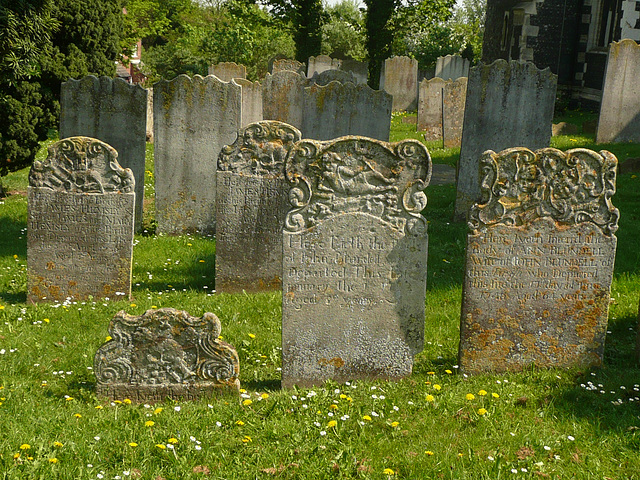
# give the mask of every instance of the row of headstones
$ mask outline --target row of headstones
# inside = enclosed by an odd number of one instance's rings
[[[218,191],[220,228],[216,246],[216,287],[217,291],[258,290],[282,286],[283,386],[317,384],[328,379],[401,378],[411,374],[414,356],[423,349],[427,268],[427,220],[420,214],[428,202],[424,193],[432,171],[430,155],[422,143],[410,139],[392,144],[363,137],[345,137],[329,141],[302,140],[296,128],[276,122],[260,122],[239,133],[237,142],[223,149],[219,159]],[[462,303],[459,363],[463,372],[512,371],[531,365],[561,367],[599,365],[602,359],[615,254],[618,211],[610,202],[615,190],[617,160],[611,153],[577,149],[564,152],[549,148],[533,151],[520,147],[496,153],[487,150],[481,157],[483,201],[471,208]],[[51,145],[46,161],[35,163],[29,175],[28,254],[28,298],[30,302],[127,296],[130,292],[133,232],[134,177],[119,166],[115,149],[95,139],[73,137]],[[183,383],[196,371],[179,361],[182,372],[172,376]],[[179,348],[164,332],[168,348]]]
[[[179,233],[197,231],[211,233],[215,231],[214,205],[215,189],[203,188],[202,181],[215,174],[217,157],[223,145],[231,143],[242,126],[265,118],[287,122],[301,129],[306,137],[322,140],[353,134],[388,140],[391,120],[391,98],[389,94],[350,81],[342,83],[333,80],[337,71],[326,71],[309,80],[295,72],[283,71],[266,77],[263,85],[245,80],[223,82],[213,76],[192,78],[182,75],[170,81],[160,81],[154,85],[153,118],[155,154],[156,207],[159,233]],[[124,80],[90,76],[80,80],[71,80],[62,84],[60,137],[85,136],[99,139],[117,149],[122,166],[132,169],[136,182],[136,229],[140,230],[142,223],[144,187],[146,126],[148,119],[148,92],[140,87],[127,84]]]

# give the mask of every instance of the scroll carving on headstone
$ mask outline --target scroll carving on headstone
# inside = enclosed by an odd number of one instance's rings
[[[29,175],[28,200],[28,298],[29,302],[75,300],[108,297],[129,297],[131,290],[131,270],[134,220],[135,180],[131,170],[121,168],[117,161],[117,153],[114,148],[96,139],[85,137],[69,137],[50,146],[46,160],[34,162]]]
[[[128,398],[136,402],[160,402],[167,398],[192,400],[218,393],[236,393],[239,389],[239,360],[236,350],[229,344],[219,339],[221,324],[217,316],[207,312],[200,318],[190,316],[187,312],[168,308],[149,310],[140,316],[130,315],[123,311],[118,312],[108,325],[110,339],[99,348],[94,359],[94,370],[96,377],[96,394],[114,399]]]
[[[425,146],[413,139],[391,144],[363,137],[343,137],[327,142],[303,140],[295,145],[287,158],[286,175],[292,187],[289,193],[291,209],[287,215],[283,235],[283,386],[318,384],[328,379],[339,381],[358,378],[376,378],[397,379],[411,374],[414,355],[423,349],[427,247],[427,223],[421,212],[426,204],[425,188],[431,176],[431,161]]]
[[[239,132],[236,142],[223,148],[218,160],[216,211],[217,222],[220,226],[216,238],[216,292],[262,291],[280,288],[282,275],[282,231],[285,216],[288,210],[288,183],[284,176],[285,159],[290,149],[302,136],[297,129],[285,123],[274,121],[262,121],[249,125]]]
[[[532,364],[541,367],[587,367],[601,364],[607,326],[610,291],[614,264],[619,213],[610,200],[615,192],[617,160],[611,153],[577,149],[564,152],[551,148],[534,151],[519,147],[497,153],[486,151],[481,160],[483,200],[472,207],[470,213],[461,319],[460,368],[467,373],[520,370]]]

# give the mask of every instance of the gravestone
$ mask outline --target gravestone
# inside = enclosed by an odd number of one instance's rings
[[[490,150],[483,155],[481,164],[484,174],[482,183],[483,201],[472,208],[467,239],[466,264],[462,303],[459,366],[464,373],[516,371],[531,367],[588,367],[601,364],[607,327],[610,292],[616,248],[616,232],[619,213],[610,201],[616,187],[616,158],[611,153],[577,149],[564,152],[550,148],[533,152],[525,148],[511,148],[497,154]]]
[[[324,55],[319,55],[317,56],[311,56],[308,60],[307,77],[311,79],[314,75],[330,70],[340,70],[340,60],[336,59],[332,59],[330,56]]]
[[[305,89],[303,109],[304,113],[302,128],[303,136],[310,139],[327,140],[347,135],[360,135],[388,142],[390,132],[392,99],[391,95],[381,90],[377,91],[364,84],[330,82],[327,86],[313,85]]]
[[[423,190],[428,184],[431,172],[431,161],[425,146],[413,139],[391,144],[362,137],[343,137],[329,142],[305,140],[297,143],[287,158],[286,175],[292,186],[289,196],[292,207],[287,215],[283,235],[283,268],[282,383],[284,387],[319,384],[329,379],[340,382],[351,379],[377,378],[398,379],[411,374],[414,356],[423,349],[427,253],[427,222],[420,213],[427,203]]]
[[[417,60],[402,56],[395,56],[385,60],[382,71],[380,84],[380,88],[385,90],[393,96],[393,111],[408,111],[417,109],[418,81],[418,64]]]
[[[301,133],[293,127],[277,121],[263,121],[249,125],[239,132],[236,142],[223,148],[218,161],[216,211],[218,229],[216,237],[216,291],[221,293],[250,292],[279,289],[282,281],[282,232],[285,216],[289,208],[288,193],[289,189],[284,173],[285,159],[293,144],[301,139]]]
[[[181,75],[170,81],[162,80],[154,85],[154,135],[156,215],[158,233],[177,234],[196,232],[211,234],[215,232],[215,175],[218,156],[223,146],[234,141],[241,122],[241,87],[233,82],[226,83],[213,76],[202,77],[197,75],[192,78]]]
[[[609,47],[602,99],[596,137],[597,143],[640,142],[640,86],[637,81],[640,76],[640,46],[634,41],[627,38],[618,42],[612,42]]]
[[[118,312],[111,321],[109,327],[110,339],[99,348],[94,358],[94,372],[96,376],[96,394],[115,400],[129,399],[137,403],[149,403],[162,402],[167,399],[182,400],[194,400],[222,393],[239,394],[239,360],[236,350],[229,344],[219,339],[221,324],[217,316],[212,313],[206,313],[200,318],[190,316],[187,312],[168,308],[156,310],[148,310],[141,316],[130,315],[123,311]]]
[[[531,62],[497,60],[489,65],[480,64],[470,70],[468,81],[460,156],[457,174],[457,193],[454,219],[458,221],[465,220],[472,205],[480,199],[480,177],[479,160],[486,150],[498,151],[517,146],[523,146],[533,150],[549,146],[557,83],[557,76],[551,73],[549,69],[540,70]]]
[[[368,62],[361,62],[351,58],[345,58],[341,60],[341,70],[352,73],[354,76],[358,84],[367,84],[368,78]]]
[[[147,91],[138,85],[131,85],[119,78],[87,76],[80,80],[71,79],[61,84],[60,138],[82,136],[99,139],[115,148],[118,153],[118,161],[123,168],[130,168],[134,174],[136,187],[135,229],[140,232],[142,226],[146,143],[147,101]]]
[[[147,142],[153,143],[153,90],[154,89],[150,88],[146,90],[148,91],[147,99],[146,122],[146,138]]]
[[[241,124],[243,127],[251,123],[262,121],[263,114],[262,107],[263,109],[262,89],[261,85],[258,81],[254,82],[244,79],[237,78],[232,81],[241,87],[242,109],[242,114]]]
[[[284,58],[284,59],[274,59],[272,65],[269,71],[272,74],[282,71],[292,71],[304,75],[306,74],[306,65],[294,59],[289,59]]]
[[[469,60],[457,55],[447,55],[442,57],[438,57],[437,59],[435,71],[435,76],[446,80],[448,79],[455,80],[461,77],[468,77],[470,65]]]
[[[443,140],[443,122],[444,124],[444,145],[448,148],[460,147],[465,106],[467,82],[467,77],[459,78],[455,81],[442,79],[437,77],[430,80],[423,80],[420,84],[418,110],[418,120],[417,127],[419,131],[425,131],[425,140]]]
[[[27,298],[30,303],[46,301],[62,302],[69,298],[79,301],[95,298],[128,299],[131,292],[131,269],[134,231],[135,181],[131,169],[122,169],[117,161],[118,154],[114,148],[96,139],[84,137],[72,137],[58,141],[50,146],[46,160],[34,162],[29,174],[27,239],[28,281]]]
[[[342,83],[357,83],[355,76],[351,72],[347,72],[339,70],[326,70],[322,72],[314,74],[315,75],[309,79],[314,84],[322,86],[327,86],[330,82],[335,81]]]
[[[231,80],[241,78],[243,79],[246,78],[246,67],[243,65],[239,65],[234,62],[222,62],[215,65],[209,66],[208,73],[210,75],[214,75],[219,79],[224,82],[231,82]]]
[[[272,75],[267,74],[263,83],[263,116],[264,120],[274,120],[286,123],[299,129],[302,127],[303,119],[303,100],[305,87],[310,86],[310,81],[304,76],[292,71],[281,71]]]

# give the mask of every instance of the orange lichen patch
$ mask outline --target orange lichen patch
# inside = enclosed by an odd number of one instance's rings
[[[338,357],[335,357],[330,359],[322,358],[318,359],[318,364],[322,366],[328,366],[330,365],[335,367],[336,368],[340,368],[344,366],[345,364],[344,360]]]

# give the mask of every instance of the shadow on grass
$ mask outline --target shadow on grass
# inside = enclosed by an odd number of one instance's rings
[[[0,257],[12,257],[17,254],[20,257],[26,257],[27,247],[27,239],[25,230],[27,226],[26,222],[21,222],[17,221],[12,216],[2,215],[0,218]]]

